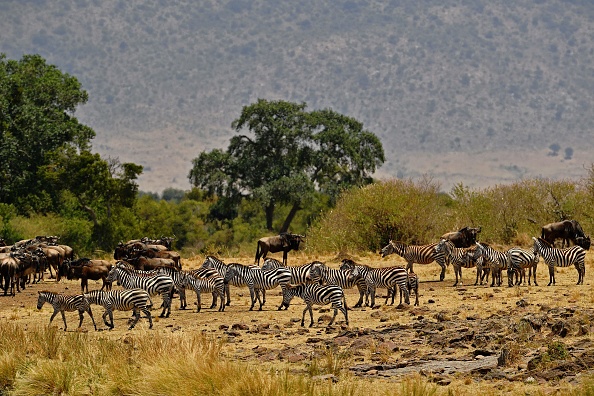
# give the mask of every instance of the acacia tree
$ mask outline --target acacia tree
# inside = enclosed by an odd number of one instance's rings
[[[261,203],[265,212],[267,229],[272,231],[275,207],[280,204],[287,204],[291,208],[279,231],[287,231],[296,213],[314,199],[315,194],[327,194],[334,200],[343,189],[372,182],[371,174],[385,161],[381,142],[374,134],[363,129],[363,124],[354,119],[337,113],[329,109],[307,112],[305,103],[298,104],[285,101],[270,101],[259,99],[256,103],[243,107],[240,117],[231,123],[236,132],[249,132],[232,137],[226,152],[219,149],[202,153],[194,160],[189,176],[191,184],[219,197],[215,210],[218,216],[231,218],[235,216],[237,206],[242,198],[249,197]]]

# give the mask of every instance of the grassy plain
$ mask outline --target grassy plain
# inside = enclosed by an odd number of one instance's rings
[[[557,285],[548,287],[548,271],[541,261],[538,271],[539,286],[507,287],[505,274],[502,287],[474,286],[475,269],[463,270],[464,286],[453,287],[453,269],[448,267],[445,281],[440,282],[438,264],[414,265],[420,280],[420,307],[382,305],[379,309],[354,308],[349,311],[350,326],[346,325],[340,312],[334,326],[326,326],[332,312],[325,309],[314,311],[315,326],[302,328],[299,324],[304,304],[296,299],[287,311],[275,310],[281,301],[280,289],[269,291],[263,311],[249,311],[249,294],[247,289],[232,288],[232,304],[222,312],[209,309],[210,296],[203,297],[203,311],[181,310],[177,299],[170,318],[156,318],[153,330],[143,318],[133,330],[127,330],[128,312],[115,312],[115,329],[109,331],[101,321],[102,307],[92,306],[99,331],[94,331],[90,319],[86,315],[81,329],[77,331],[78,315],[67,312],[68,331],[64,332],[61,317],[57,315],[51,327],[47,326],[52,310],[46,305],[40,310],[36,309],[37,291],[44,289],[73,293],[81,291],[79,282],[46,280],[42,285],[32,285],[15,297],[0,297],[0,392],[21,395],[57,394],[72,395],[150,395],[366,395],[372,392],[379,395],[473,395],[479,392],[486,394],[594,394],[594,378],[588,369],[545,379],[537,375],[561,362],[571,363],[576,350],[594,351],[594,314],[590,314],[594,299],[592,288],[594,255],[589,252],[586,259],[585,285],[575,285],[577,274],[574,268],[557,269]],[[496,357],[505,348],[510,356],[505,365],[489,370],[463,370],[456,372],[423,369],[422,362],[478,361],[490,351]],[[394,255],[381,260],[375,253],[353,258],[358,262],[375,266],[404,265],[402,259]],[[338,267],[337,257],[323,257],[300,252],[289,256],[289,263],[295,265],[319,259],[332,267]],[[568,330],[563,336],[551,330],[551,323],[559,321],[559,311]],[[542,318],[542,330],[527,328],[522,318]],[[204,258],[198,256],[184,259],[185,268],[199,268]],[[251,263],[251,257],[220,257],[227,262]],[[353,306],[358,297],[357,290],[347,290],[348,305]],[[528,362],[536,356],[549,357],[533,368]],[[568,353],[553,356],[552,345]],[[194,308],[195,295],[191,292],[188,297],[190,307]],[[100,282],[90,282],[90,289],[100,288]],[[457,332],[464,336],[460,339],[450,339]],[[155,297],[155,306],[160,306],[160,297]],[[415,368],[401,374],[398,369]]]

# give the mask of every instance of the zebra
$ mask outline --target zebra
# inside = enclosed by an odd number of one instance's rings
[[[218,311],[220,312],[224,311],[225,306],[224,302],[225,286],[224,278],[217,273],[207,277],[203,277],[191,272],[185,274],[184,287],[191,287],[195,291],[197,299],[197,312],[201,312],[201,292],[208,292],[213,294],[213,303],[216,303],[217,297],[220,297],[220,305]],[[212,305],[211,309],[215,307]]]
[[[410,294],[413,290],[415,294],[415,301],[414,305],[419,307],[419,296],[418,292],[419,286],[419,279],[417,274],[413,272],[408,272],[407,289]],[[392,305],[394,304],[395,294],[395,288],[393,288],[388,290],[385,303],[387,305],[389,297],[392,297],[391,304]],[[403,290],[399,289],[400,305],[402,305],[402,291]]]
[[[478,284],[479,276],[482,271],[482,264],[483,260],[476,248],[456,248],[454,244],[450,241],[442,238],[435,248],[436,252],[443,252],[448,263],[451,263],[454,269],[456,280],[453,286],[457,286],[459,282],[462,286],[462,267],[467,268],[471,268],[477,266],[481,267],[479,271],[477,268],[477,279],[474,285]]]
[[[516,277],[516,284],[521,284],[525,277],[525,269],[529,267],[528,284],[531,285],[531,278],[533,275],[534,281],[534,285],[538,286],[536,278],[536,271],[539,260],[538,252],[525,250],[519,247],[511,247],[507,252],[509,259],[507,272],[508,276],[508,286],[513,288],[514,282],[514,274]]]
[[[375,297],[377,288],[386,288],[388,295],[391,290],[394,294],[397,285],[404,295],[406,304],[410,304],[408,288],[407,289],[408,273],[404,267],[396,266],[381,268],[374,268],[366,265],[356,264],[352,260],[344,259],[341,264],[340,269],[343,270],[357,268],[364,279],[365,279],[367,290],[371,297],[371,307],[375,307]]]
[[[59,311],[62,316],[64,324],[64,331],[68,330],[65,315],[65,311],[71,312],[74,311],[78,311],[80,320],[79,323],[79,329],[81,326],[84,318],[82,313],[87,312],[93,323],[95,330],[98,330],[94,320],[89,302],[83,294],[73,295],[64,295],[49,291],[38,291],[38,296],[37,309],[40,310],[46,302],[53,306],[54,311],[50,318],[49,324],[51,325],[51,323]]]
[[[534,243],[534,250],[543,257],[544,262],[548,265],[550,280],[548,286],[555,283],[555,266],[562,267],[567,267],[573,264],[578,272],[578,278],[577,285],[583,284],[583,282],[585,275],[585,261],[586,251],[578,245],[563,249],[554,248],[543,239],[533,237]]]
[[[140,276],[122,265],[116,264],[111,270],[108,275],[107,280],[112,283],[115,280],[126,289],[139,288],[146,290],[151,295],[160,294],[163,299],[163,309],[159,317],[169,317],[171,310],[171,293],[174,287],[174,281],[170,276],[163,274],[158,274],[151,276]]]
[[[367,294],[367,286],[365,280],[356,267],[354,268],[344,270],[328,268],[325,264],[318,262],[310,267],[308,277],[315,282],[320,282],[323,284],[331,284],[340,286],[343,290],[357,287],[360,295],[359,300],[355,307],[361,306],[363,301],[363,296]]]
[[[301,326],[304,326],[305,314],[309,310],[311,321],[309,327],[313,327],[313,316],[312,305],[325,305],[330,304],[334,310],[334,314],[328,326],[333,324],[339,310],[344,314],[346,325],[349,324],[346,299],[344,295],[344,291],[338,285],[321,285],[314,283],[309,284],[287,285],[283,290],[283,300],[282,305],[277,309],[279,310],[284,306],[288,308],[293,297],[301,297],[304,301],[307,307],[303,310]]]
[[[150,310],[153,304],[149,294],[144,289],[137,288],[130,289],[106,291],[94,290],[84,294],[85,298],[91,303],[103,306],[105,310],[102,317],[105,324],[110,330],[114,328],[113,310],[119,310],[124,311],[129,310],[133,310],[133,318],[128,329],[129,330],[133,329],[139,320],[141,311],[144,313],[149,322],[149,328],[153,327],[152,317]],[[105,319],[109,315],[110,323]]]
[[[216,269],[223,278],[225,277],[230,265],[235,263],[226,264],[221,260],[213,256],[207,256],[201,267],[203,269]],[[237,287],[242,287],[247,286],[250,290],[250,296],[253,301],[255,291],[254,291],[253,287],[242,278],[238,276],[233,276],[229,281],[225,283],[225,292],[227,297],[226,304],[228,307],[231,301],[230,298],[230,291],[229,284]],[[261,267],[255,266],[248,266],[254,268],[259,268]],[[237,264],[238,266],[245,267],[241,264]]]
[[[268,270],[263,270],[258,267],[245,266],[238,264],[229,264],[229,268],[224,280],[228,282],[232,279],[237,278],[243,279],[246,284],[254,290],[250,290],[251,300],[251,311],[255,305],[257,299],[259,303],[259,310],[261,310],[266,301],[265,296],[265,291],[272,289],[280,285],[282,290],[291,281],[291,272],[284,267]],[[260,290],[262,293],[262,299],[260,299]]]
[[[283,267],[289,270],[291,274],[291,279],[290,283],[295,284],[308,283],[308,278],[309,270],[315,265],[324,263],[319,261],[315,261],[298,266],[286,266],[279,261],[275,259],[271,258],[266,258],[262,267],[262,270],[267,270],[276,268]]]
[[[389,244],[382,248],[380,253],[382,258],[394,253],[396,253],[402,257],[407,261],[407,269],[409,272],[413,272],[413,263],[424,264],[428,264],[434,261],[439,264],[441,268],[440,281],[443,281],[445,277],[446,265],[445,255],[441,252],[436,251],[437,242],[435,243],[424,245],[406,245],[400,242],[390,240]]]
[[[508,263],[510,259],[509,251],[501,252],[494,249],[486,243],[475,242],[478,250],[484,259],[485,265],[485,269],[489,268],[491,273],[492,280],[491,287],[495,286],[496,281],[498,286],[501,286],[502,281],[501,278],[502,271],[508,269]],[[482,284],[483,279],[481,275],[480,284]],[[487,284],[488,282],[488,272],[487,274]]]
[[[197,276],[203,278],[208,278],[213,276],[220,275],[216,269],[212,268],[198,268],[187,271],[187,274],[190,275]],[[187,303],[185,293],[185,288],[180,289],[182,290],[178,290],[180,296],[180,302],[182,305],[184,307],[179,309],[186,309]],[[219,293],[215,291],[212,292],[213,300],[210,309],[212,309],[216,306],[217,302],[217,298],[219,297]],[[226,291],[224,290],[223,294],[221,298],[224,300]]]

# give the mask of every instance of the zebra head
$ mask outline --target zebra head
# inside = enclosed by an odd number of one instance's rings
[[[355,266],[356,266],[354,261],[349,259],[343,259],[341,263],[340,268],[342,270],[351,270],[355,268]]]
[[[38,296],[37,309],[40,310],[43,306],[45,302],[48,302],[48,296],[50,292],[44,291],[38,291]]]

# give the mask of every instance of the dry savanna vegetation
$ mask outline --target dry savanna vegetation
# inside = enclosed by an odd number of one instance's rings
[[[109,331],[101,321],[102,307],[92,306],[98,332],[86,314],[81,329],[77,329],[78,314],[67,313],[68,330],[64,332],[60,315],[48,327],[51,306],[36,310],[37,290],[50,290],[71,293],[80,292],[79,281],[46,279],[42,284],[31,285],[15,297],[0,297],[0,386],[3,392],[18,395],[60,394],[137,395],[186,395],[209,394],[234,395],[365,395],[372,389],[375,394],[390,395],[501,394],[594,394],[594,379],[590,368],[594,366],[594,293],[591,288],[594,256],[589,251],[586,258],[586,277],[583,285],[576,285],[577,273],[574,267],[557,269],[557,285],[548,287],[548,270],[541,260],[538,270],[538,285],[507,287],[505,274],[502,287],[474,286],[475,269],[463,269],[463,286],[453,287],[453,270],[449,266],[444,281],[440,282],[438,264],[414,265],[420,281],[420,306],[382,305],[376,309],[367,307],[350,309],[348,327],[340,312],[334,325],[327,326],[332,313],[328,306],[314,309],[315,325],[311,328],[299,326],[304,303],[296,298],[287,311],[276,311],[282,299],[279,289],[269,291],[263,311],[249,311],[248,289],[231,288],[232,303],[222,313],[210,308],[210,296],[203,297],[203,311],[196,313],[194,292],[188,294],[190,309],[182,311],[176,299],[170,318],[157,318],[160,297],[155,297],[153,330],[143,318],[133,330],[126,330],[130,312],[114,312],[115,328]],[[289,254],[289,264],[295,265],[319,259],[335,269],[342,257],[312,255],[307,250]],[[374,266],[405,265],[396,254],[381,260],[377,254],[353,256],[357,262]],[[184,260],[186,269],[202,265],[203,255]],[[253,257],[220,257],[227,262],[251,263]],[[345,292],[351,308],[359,297],[355,288]],[[90,289],[99,289],[102,283],[90,281]]]

